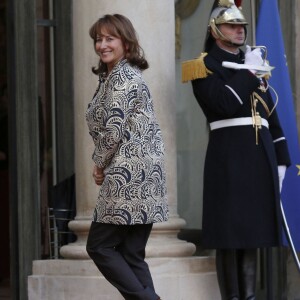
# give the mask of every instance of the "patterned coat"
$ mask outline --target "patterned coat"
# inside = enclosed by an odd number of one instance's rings
[[[96,165],[104,169],[105,177],[104,182],[100,187],[98,199],[94,213],[94,221],[98,222],[123,225],[146,224],[164,221],[168,220],[168,213],[165,170],[164,161],[164,146],[161,131],[153,110],[153,102],[148,88],[139,69],[130,65],[126,60],[122,60],[113,69],[107,78],[100,78],[99,86],[92,100],[89,104],[86,114],[87,124],[95,145],[95,150],[92,157]]]
[[[213,49],[204,58],[205,67],[210,71],[206,77],[192,81],[194,93],[209,123],[226,119],[252,117],[250,97],[254,91],[262,98],[263,102],[258,101],[256,109],[262,117],[269,122],[269,129],[265,126],[258,130],[258,144],[256,144],[256,134],[252,124],[239,126],[224,127],[210,131],[209,140],[206,156],[204,174],[203,219],[203,245],[208,248],[251,248],[277,246],[281,243],[281,217],[279,203],[280,197],[279,192],[278,165],[291,165],[286,142],[275,109],[270,116],[267,111],[271,111],[274,105],[269,89],[262,91],[261,86],[266,85],[266,81],[262,82],[247,70],[235,70],[222,67],[222,61],[228,61],[239,63],[244,63],[244,52],[236,55],[223,51],[215,45]]]

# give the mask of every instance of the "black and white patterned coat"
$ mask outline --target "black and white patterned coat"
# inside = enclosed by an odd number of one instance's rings
[[[104,168],[105,178],[103,183],[100,187],[98,199],[94,213],[94,221],[98,222],[123,225],[146,224],[164,221],[168,220],[168,211],[166,187],[166,177],[164,163],[164,145],[160,128],[154,113],[153,102],[148,88],[139,69],[130,65],[127,61],[123,60],[116,65],[106,79],[100,79],[99,87],[88,106],[86,117],[90,133],[96,147],[92,157],[98,167]]]

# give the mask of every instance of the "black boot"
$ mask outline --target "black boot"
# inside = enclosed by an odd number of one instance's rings
[[[257,257],[257,249],[241,249],[237,251],[238,276],[239,282],[239,289],[241,300],[255,300],[256,279]]]
[[[232,249],[216,249],[216,266],[218,282],[222,299],[223,300],[239,300],[238,274],[237,267],[236,254],[236,250]]]

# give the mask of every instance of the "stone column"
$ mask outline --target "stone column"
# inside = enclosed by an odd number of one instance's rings
[[[174,0],[153,0],[149,1],[127,0],[125,5],[123,0],[112,0],[108,1],[90,0],[88,6],[85,1],[78,0],[73,2],[74,50],[74,62],[75,146],[76,193],[77,215],[75,219],[69,223],[70,229],[74,231],[78,238],[76,242],[62,247],[61,253],[64,258],[81,259],[88,258],[85,248],[87,236],[98,193],[98,187],[94,183],[92,176],[93,163],[91,157],[94,147],[85,122],[85,111],[88,103],[92,97],[97,85],[97,77],[91,73],[91,67],[97,65],[98,57],[94,52],[92,40],[89,36],[88,31],[93,22],[106,13],[111,14],[118,13],[123,14],[131,20],[137,31],[141,45],[145,52],[150,68],[143,73],[153,97],[156,113],[161,126],[166,147],[166,163],[168,196],[170,211],[170,218],[168,222],[155,224],[147,248],[147,257],[166,257],[191,256],[195,250],[195,245],[177,239],[177,234],[186,222],[178,216],[177,211],[176,141],[175,106],[175,47],[174,18]]]

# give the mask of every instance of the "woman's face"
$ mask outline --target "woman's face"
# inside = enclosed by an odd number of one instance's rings
[[[100,57],[101,61],[107,65],[108,71],[109,72],[111,71],[116,64],[118,62],[125,57],[125,49],[123,43],[121,39],[110,34],[109,34],[105,28],[103,28],[100,35],[97,35],[97,38],[95,46],[96,51]]]

